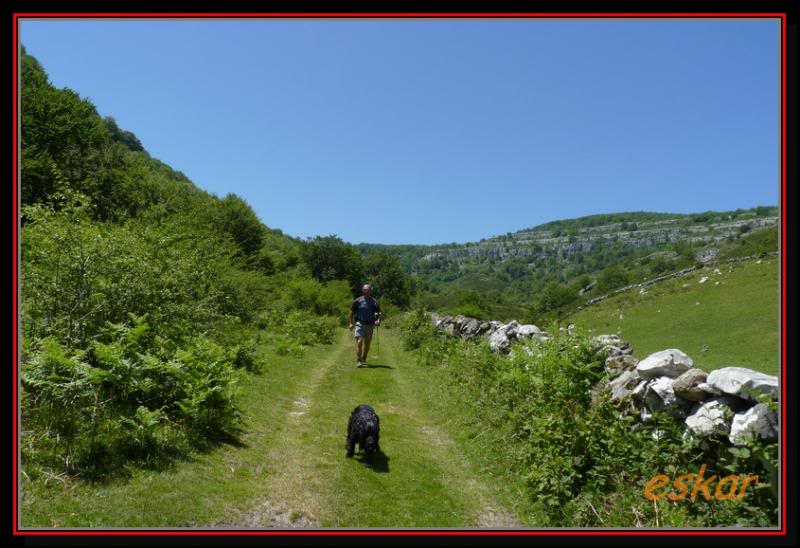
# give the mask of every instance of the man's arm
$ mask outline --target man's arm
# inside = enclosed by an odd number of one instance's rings
[[[354,326],[354,316],[355,312],[356,302],[355,302],[351,305],[349,313],[349,327],[351,330]]]

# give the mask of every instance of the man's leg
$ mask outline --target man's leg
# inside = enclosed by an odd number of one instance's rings
[[[370,334],[369,336],[367,336],[363,337],[363,351],[361,355],[362,356],[362,360],[365,364],[366,363],[367,355],[369,351],[372,337]]]
[[[356,344],[357,364],[360,365],[363,361],[363,356],[362,352],[363,346],[363,337],[356,337]]]

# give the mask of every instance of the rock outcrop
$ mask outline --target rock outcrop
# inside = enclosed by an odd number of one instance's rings
[[[625,413],[637,415],[642,422],[650,421],[655,413],[666,413],[682,423],[689,435],[702,438],[715,437],[740,446],[752,439],[773,440],[778,436],[777,416],[769,405],[757,401],[764,396],[774,401],[779,397],[779,378],[742,367],[725,367],[708,373],[697,367],[689,356],[679,349],[671,348],[653,353],[640,361],[633,354],[633,347],[616,334],[601,334],[591,338],[592,352],[604,359],[604,375],[590,390],[591,401],[597,401],[605,392]],[[447,334],[470,340],[485,336],[492,351],[508,354],[515,342],[550,339],[551,335],[534,325],[511,322],[486,321],[460,316],[440,316],[432,313],[431,318],[437,328]],[[529,356],[536,356],[529,346],[525,346]],[[574,325],[565,331],[573,333]]]

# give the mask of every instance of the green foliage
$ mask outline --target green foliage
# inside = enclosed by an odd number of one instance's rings
[[[262,247],[265,229],[255,213],[247,202],[234,194],[229,194],[218,203],[219,212],[216,224],[222,232],[229,235],[236,244],[244,258],[252,260]],[[268,274],[272,273],[274,265],[267,266],[263,263],[256,261],[255,264]]]
[[[262,371],[250,323],[267,309],[289,316],[274,344],[292,347],[331,340],[334,321],[327,317],[305,319],[310,314],[331,314],[344,317],[351,294],[349,282],[318,283],[299,259],[302,243],[263,225],[247,202],[232,194],[221,200],[199,189],[184,175],[150,156],[134,134],[119,127],[114,118],[101,118],[92,104],[71,90],[53,88],[37,60],[23,52],[21,63],[22,156],[21,311],[23,362],[25,466],[43,466],[86,475],[103,474],[132,464],[156,464],[235,430],[235,378],[242,371]],[[304,279],[314,286],[310,300],[287,281]],[[303,318],[289,314],[294,300],[311,303]]]
[[[339,324],[336,317],[324,316],[317,316],[301,310],[292,310],[287,312],[271,311],[262,313],[257,322],[258,327],[266,331],[268,337],[280,355],[292,354],[301,355],[306,347],[324,344],[331,344],[335,339],[336,328]]]
[[[408,350],[416,349],[433,340],[438,336],[438,332],[432,323],[429,315],[425,310],[420,308],[411,312],[404,317],[401,326],[404,348]]]
[[[317,315],[341,318],[342,325],[344,325],[352,298],[349,283],[343,280],[336,280],[324,283],[311,279],[300,278],[291,280],[285,285],[283,310],[302,310]]]
[[[657,414],[649,423],[641,423],[624,409],[617,408],[605,393],[593,399],[590,388],[603,376],[602,356],[593,354],[591,342],[582,334],[549,330],[556,335],[550,340],[514,344],[508,358],[491,352],[486,341],[466,342],[440,336],[422,311],[409,315],[404,326],[405,347],[414,349],[420,362],[441,368],[450,385],[474,411],[473,422],[494,441],[487,444],[501,447],[510,473],[521,482],[540,521],[546,526],[631,527],[639,520],[654,524],[659,518],[661,526],[765,526],[777,523],[777,501],[769,495],[777,476],[746,496],[744,501],[661,501],[654,511],[653,503],[643,497],[644,482],[661,472],[671,477],[687,471],[696,472],[700,462],[708,465],[711,474],[764,473],[778,469],[775,444],[753,443],[758,449],[729,450],[725,439],[700,440],[685,436],[681,422],[665,414]]]
[[[621,266],[618,265],[611,268],[607,269],[599,276],[597,284],[597,290],[602,293],[625,286],[630,282],[629,276]]]
[[[764,229],[764,230],[748,232],[747,236],[735,240],[721,249],[720,254],[721,259],[752,256],[758,256],[763,257],[770,253],[778,252],[779,244],[780,231],[775,228]]]
[[[477,291],[471,290],[459,290],[450,295],[452,304],[442,307],[442,311],[449,314],[473,317],[480,319],[489,319],[491,312],[491,305],[487,299]]]
[[[234,396],[237,379],[235,360],[239,358],[206,338],[196,337],[180,343],[164,338],[154,331],[144,317],[132,317],[129,324],[108,324],[101,334],[83,349],[70,350],[53,338],[43,339],[22,370],[22,395],[23,437],[28,441],[25,466],[43,466],[91,476],[104,475],[132,463],[154,465],[185,452],[190,447],[205,444],[210,438],[235,432],[240,423]]]
[[[547,313],[553,311],[574,301],[578,295],[577,291],[573,288],[563,286],[555,282],[551,282],[541,291],[535,308],[538,313]]]
[[[324,237],[319,236],[304,243],[302,251],[302,258],[309,268],[313,277],[320,281],[344,280],[348,281],[354,295],[360,293],[360,286],[363,281],[363,264],[361,256],[356,247],[346,243],[336,236],[331,235]]]
[[[21,92],[20,96],[22,125],[21,136],[22,153],[21,157],[22,203],[33,203],[45,200],[47,196],[57,189],[59,178],[54,176],[54,168],[65,181],[77,183],[83,180],[95,169],[102,144],[110,139],[110,133],[92,104],[71,90],[56,90],[49,83],[47,75],[36,60],[27,54],[21,57]]]
[[[107,321],[116,322],[124,321],[129,313],[140,315],[150,311],[151,324],[171,338],[205,329],[219,317],[243,312],[242,295],[230,281],[234,249],[210,233],[201,231],[185,219],[176,217],[160,225],[129,223],[124,225],[95,223],[78,213],[67,211],[53,214],[39,208],[38,213],[29,213],[30,222],[22,229],[22,310],[24,335],[33,338],[55,336],[70,344],[85,344]]]
[[[124,145],[132,151],[144,151],[144,147],[138,138],[132,132],[121,129],[114,118],[109,116],[104,119],[110,131],[113,140]]]
[[[402,308],[408,307],[411,297],[409,276],[403,271],[398,259],[385,253],[376,252],[366,255],[363,261],[364,279],[372,285],[374,295],[380,296],[382,302],[388,301]]]

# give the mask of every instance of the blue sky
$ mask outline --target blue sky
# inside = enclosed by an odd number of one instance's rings
[[[200,187],[221,196],[231,192],[246,198],[264,223],[298,237],[335,234],[350,242],[439,243],[473,241],[559,219],[617,211],[698,212],[779,203],[779,29],[777,20],[460,20],[22,21],[22,44],[42,63],[54,85],[74,89],[139,137],[150,154],[189,176]]]

